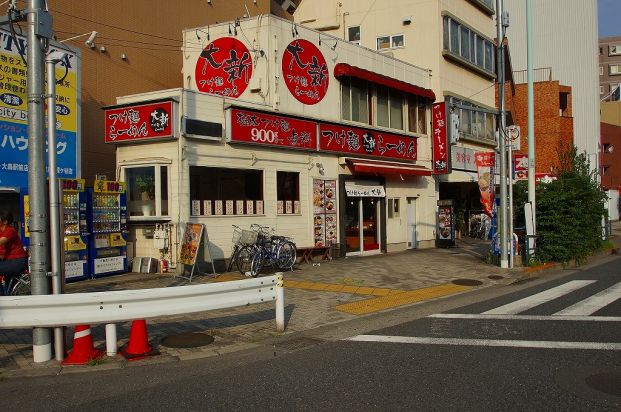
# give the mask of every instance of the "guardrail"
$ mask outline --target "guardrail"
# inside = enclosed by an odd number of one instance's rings
[[[113,331],[114,323],[127,321],[193,313],[274,301],[276,305],[276,322],[278,331],[284,331],[284,295],[282,274],[278,274],[259,278],[217,283],[161,288],[100,292],[52,295],[10,296],[0,297],[0,328],[54,327],[83,324],[106,324],[107,346],[111,345],[110,339]],[[116,334],[114,330],[114,344],[116,347]]]

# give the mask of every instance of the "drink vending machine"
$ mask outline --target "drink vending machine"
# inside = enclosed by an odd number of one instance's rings
[[[125,182],[99,180],[95,180],[93,188],[90,192],[90,211],[89,226],[91,234],[90,251],[90,266],[91,275],[96,278],[103,276],[127,272],[128,270],[126,239],[127,235],[127,210],[126,203]]]
[[[87,206],[88,202],[84,179],[59,179],[59,185],[62,191],[61,205],[62,214],[61,227],[64,231],[64,252],[65,280],[69,281],[85,279],[89,277],[88,253],[89,237],[87,219]]]

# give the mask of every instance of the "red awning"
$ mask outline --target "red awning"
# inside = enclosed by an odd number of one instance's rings
[[[405,163],[379,161],[363,159],[353,159],[349,158],[345,160],[353,173],[362,174],[385,175],[397,174],[406,175],[431,176],[432,171],[423,167]]]
[[[334,69],[334,76],[338,78],[344,76],[353,77],[399,90],[404,92],[422,97],[435,102],[436,96],[432,90],[428,89],[386,76],[372,72],[371,71],[344,63],[337,63]]]

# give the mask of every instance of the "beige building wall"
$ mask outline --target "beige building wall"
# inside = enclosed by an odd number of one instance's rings
[[[494,18],[466,0],[433,0],[429,1],[411,0],[398,0],[387,2],[378,2],[371,0],[315,0],[302,1],[294,16],[296,22],[341,38],[347,38],[347,29],[352,26],[361,26],[361,34],[360,45],[377,51],[376,42],[378,36],[402,34],[405,36],[404,47],[392,49],[384,52],[406,62],[431,70],[431,87],[437,97],[437,101],[442,101],[446,91],[475,100],[483,105],[495,107],[495,99],[492,81],[446,59],[442,56],[443,42],[443,26],[442,13],[448,13],[458,18],[472,28],[491,40],[495,38]]]

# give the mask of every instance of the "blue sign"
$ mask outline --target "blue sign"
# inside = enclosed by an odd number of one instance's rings
[[[28,137],[27,126],[19,123],[0,121],[0,186],[11,187],[28,187]],[[56,147],[57,159],[57,173],[59,178],[76,178],[77,168],[77,154],[76,133],[57,129],[56,134],[57,143]],[[45,160],[47,166],[47,152],[46,150]],[[47,130],[45,134],[47,137]]]

